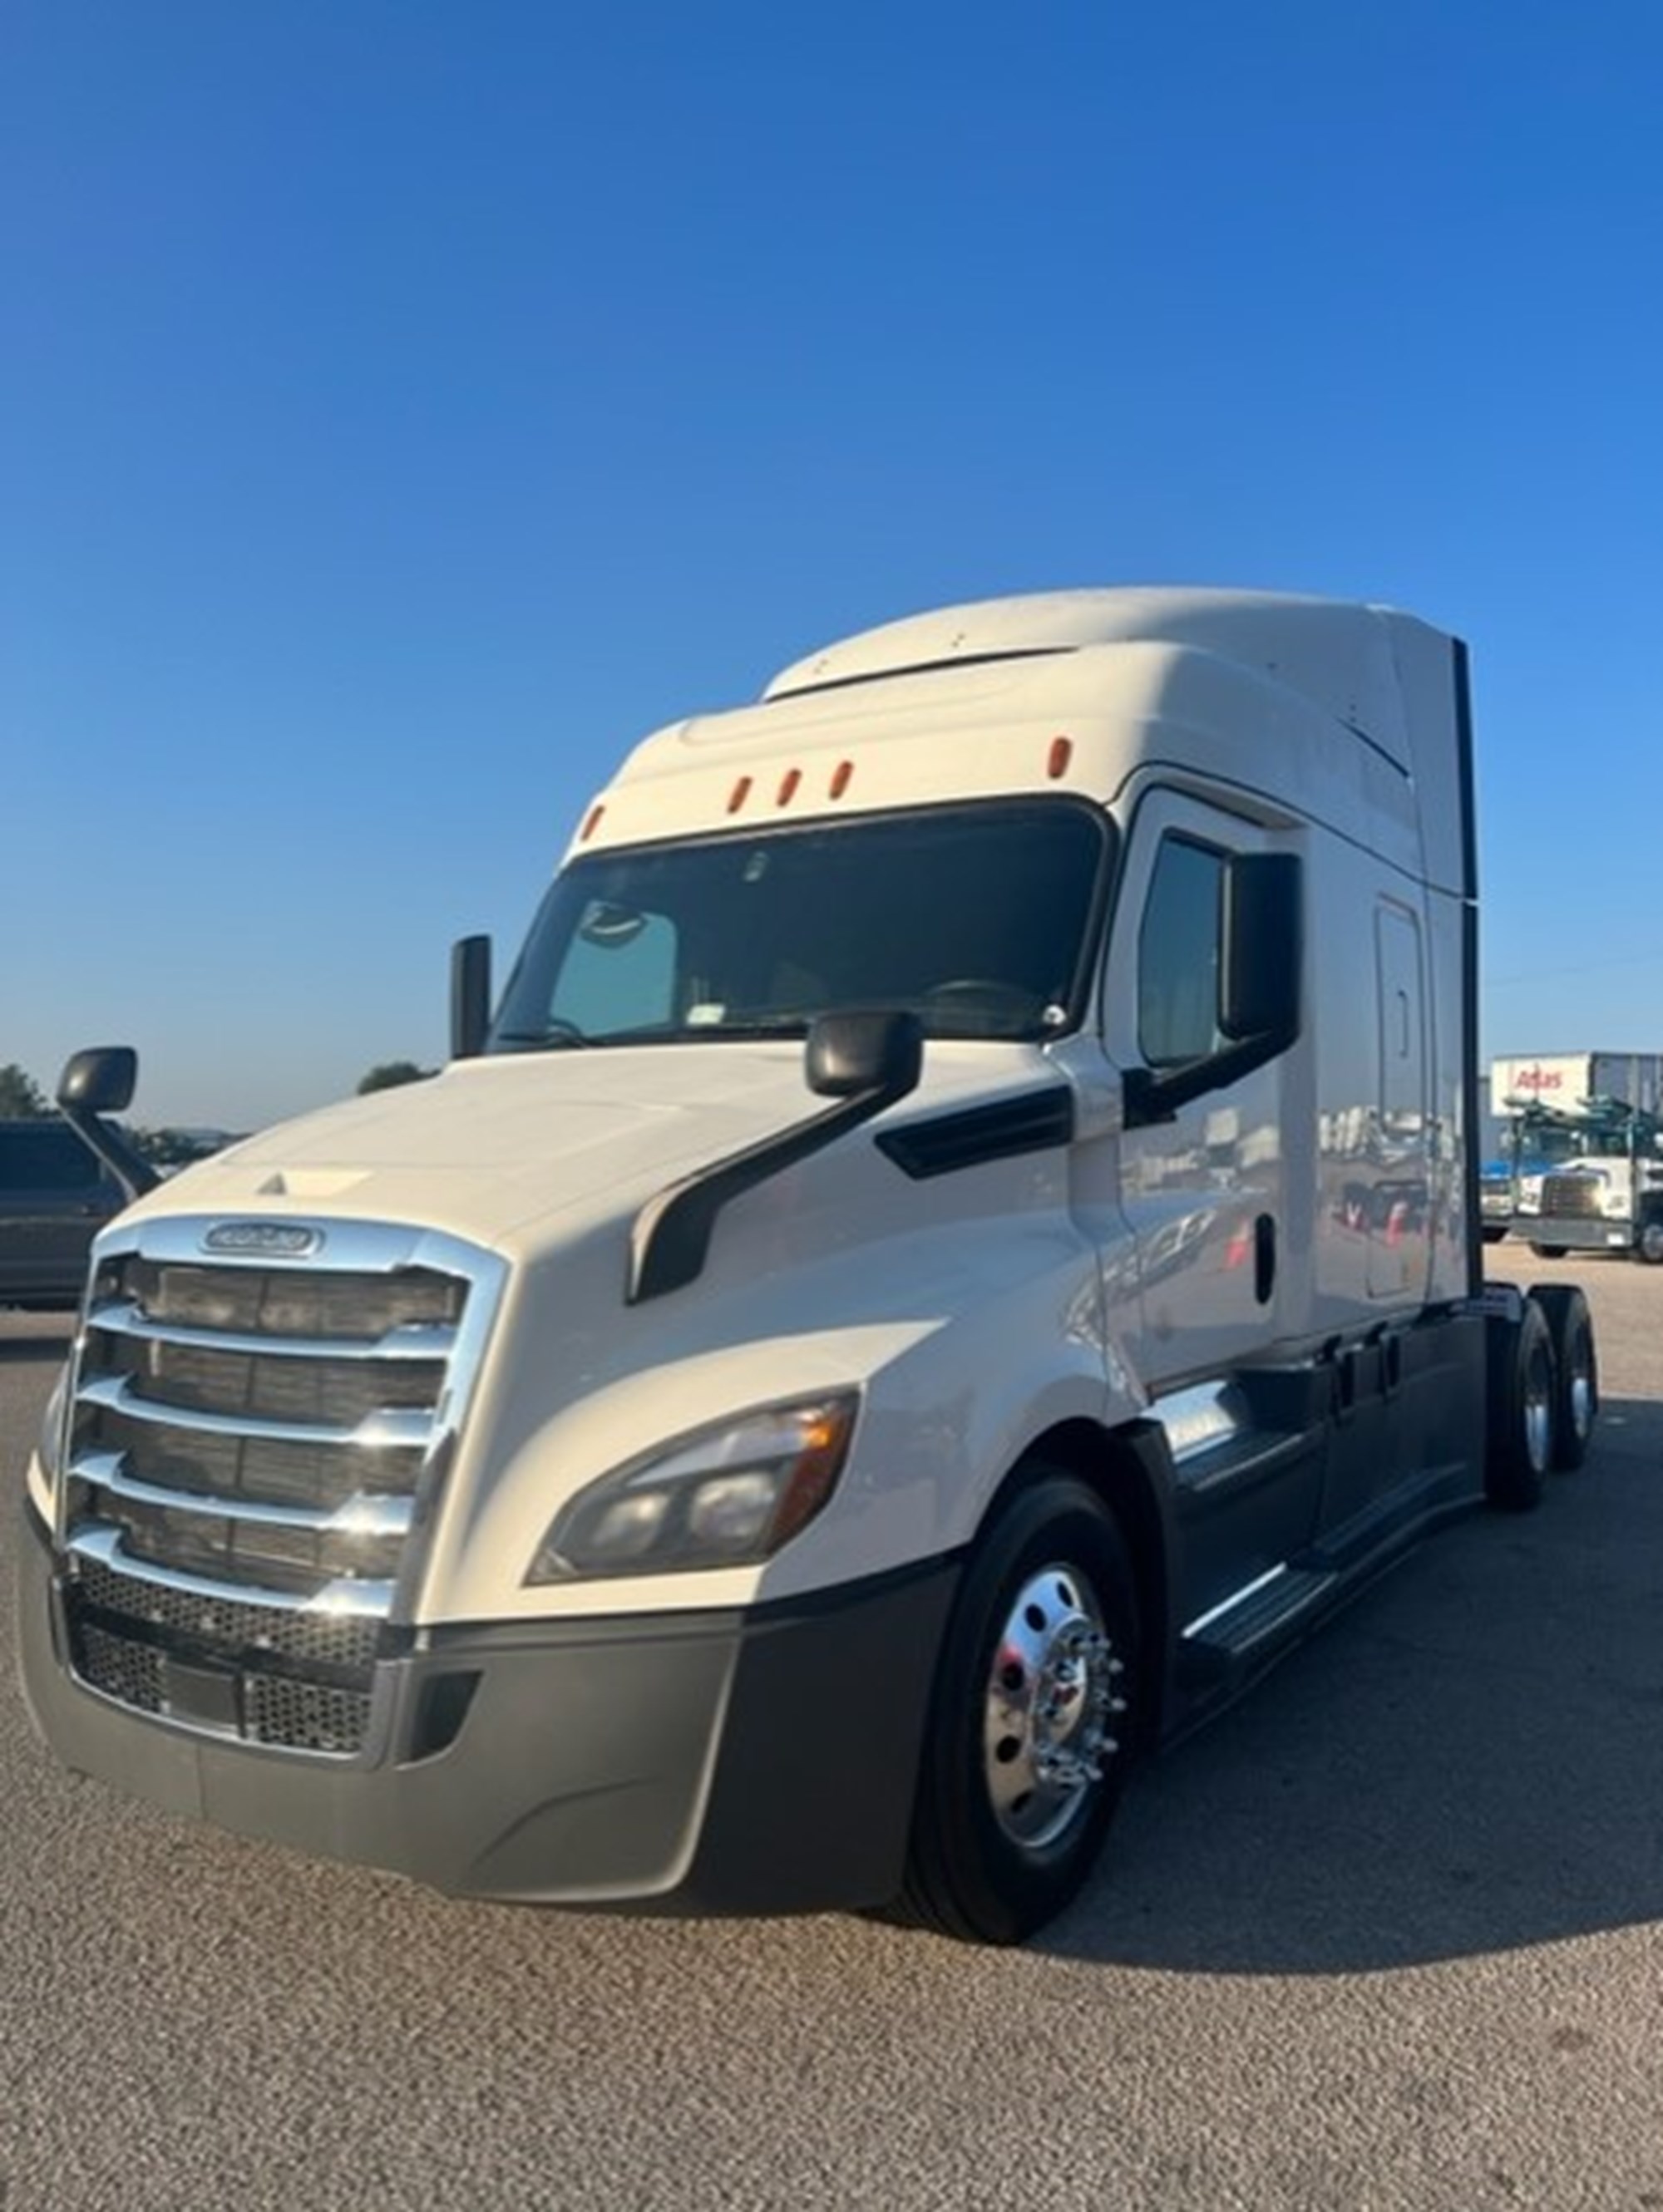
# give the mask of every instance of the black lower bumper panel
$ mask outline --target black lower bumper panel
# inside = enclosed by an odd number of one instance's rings
[[[586,1906],[631,1905],[681,1912],[787,1911],[878,1905],[898,1890],[934,1665],[958,1567],[947,1560],[816,1598],[752,1609],[423,1631],[373,1665],[362,1744],[349,1755],[266,1747],[236,1729],[236,1692],[171,1654],[138,1680],[160,1684],[150,1711],[77,1679],[76,1634],[47,1537],[28,1514],[20,1547],[20,1640],[24,1691],[38,1729],[67,1765],[171,1810],[316,1854],[375,1865],[458,1894]]]

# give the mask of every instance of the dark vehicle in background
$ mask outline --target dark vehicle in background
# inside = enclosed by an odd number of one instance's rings
[[[0,1305],[44,1310],[75,1309],[84,1288],[89,1250],[94,1236],[127,1201],[119,1186],[101,1166],[66,1121],[47,1115],[0,1121]]]

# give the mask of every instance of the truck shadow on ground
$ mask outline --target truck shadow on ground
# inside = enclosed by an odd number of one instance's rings
[[[1482,1513],[1435,1538],[1300,1650],[1207,1731],[1147,1766],[1129,1794],[1096,1876],[1081,1901],[1033,1947],[1063,1955],[1166,1971],[1286,1974],[1361,1972],[1506,1949],[1663,1918],[1663,1626],[1655,1565],[1663,1553],[1663,1407],[1653,1401],[1609,1401],[1587,1468],[1555,1480],[1542,1509],[1523,1517]]]

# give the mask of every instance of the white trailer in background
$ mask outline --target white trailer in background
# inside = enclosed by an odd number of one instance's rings
[[[1610,1097],[1654,1116],[1663,1112],[1663,1054],[1630,1052],[1590,1051],[1569,1054],[1500,1056],[1491,1060],[1489,1081],[1491,1113],[1504,1120],[1530,1103],[1575,1112],[1587,1100]]]

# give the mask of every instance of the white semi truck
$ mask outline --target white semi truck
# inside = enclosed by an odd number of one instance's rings
[[[1663,1058],[1652,1053],[1591,1052],[1498,1059],[1491,1066],[1491,1107],[1504,1128],[1504,1155],[1484,1180],[1483,1201],[1487,1225],[1499,1222],[1528,1241],[1539,1256],[1559,1258],[1570,1249],[1626,1253],[1649,1265],[1663,1264]]]
[[[111,1125],[135,1081],[131,1052],[77,1054],[59,1100],[136,1195],[97,1243],[77,1338],[28,1472],[20,1611],[24,1679],[36,1723],[67,1763],[185,1814],[491,1898],[694,1911],[884,1908],[967,1939],[1017,1941],[1069,1901],[1089,1869],[1133,1758],[1209,1715],[1420,1535],[1481,1500],[1520,1508],[1587,1450],[1598,1389],[1587,1302],[1563,1285],[1529,1298],[1480,1283],[1473,787],[1464,648],[1413,617],[1368,606],[1258,593],[1154,589],[1046,594],[949,609],[857,635],[784,670],[755,705],[679,723],[640,744],[587,811],[493,1010],[483,940],[458,947],[448,1069],[259,1135],[151,1189]]]

